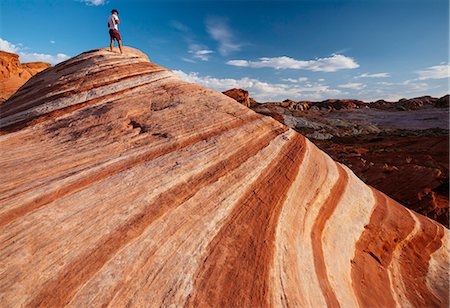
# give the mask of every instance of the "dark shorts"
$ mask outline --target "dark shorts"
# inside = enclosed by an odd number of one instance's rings
[[[114,29],[110,29],[109,32],[111,40],[112,40],[116,39],[117,41],[121,40],[121,37],[119,31]]]

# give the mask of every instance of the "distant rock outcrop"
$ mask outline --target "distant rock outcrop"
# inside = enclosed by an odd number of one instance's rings
[[[287,99],[281,102],[269,102],[262,104],[266,107],[278,106],[292,110],[302,111],[313,110],[335,111],[338,110],[348,110],[364,108],[368,108],[391,111],[401,111],[416,110],[427,107],[448,108],[449,106],[449,94],[440,98],[430,97],[432,96],[426,96],[408,99],[401,99],[396,102],[391,102],[383,100],[378,100],[374,102],[365,102],[360,100],[350,99],[328,99],[320,102],[304,101],[294,101],[290,99]]]
[[[255,100],[249,96],[249,92],[245,90],[233,88],[233,89],[228,90],[223,92],[222,93],[232,98],[247,107],[250,107],[256,104]]]
[[[21,64],[19,60],[19,56],[15,54],[2,51],[0,51],[0,103],[6,100],[31,77],[40,72],[51,66],[51,64],[42,62],[23,63]]]
[[[438,99],[434,104],[435,107],[442,108],[449,108],[449,96],[448,94]]]
[[[313,106],[316,106],[320,109],[336,110],[347,109],[353,109],[360,108],[366,106],[366,103],[362,101],[357,100],[337,99],[329,99],[321,102],[315,103],[314,102]]]
[[[0,269],[0,306],[83,307],[113,306],[264,307],[272,306],[311,307],[340,307],[449,306],[448,230],[441,225],[409,210],[361,181],[346,167],[337,163],[301,135],[269,117],[258,114],[222,94],[178,80],[172,72],[149,61],[145,54],[127,47],[123,55],[101,49],[83,53],[34,77],[1,107],[0,166]]]
[[[358,100],[336,99],[330,99],[323,101],[319,102],[303,101],[295,101],[288,99],[281,102],[271,102],[263,104],[266,107],[275,106],[279,106],[293,110],[303,111],[310,110],[327,110],[331,111],[345,109],[352,109],[366,107],[367,103]]]
[[[380,190],[411,209],[435,220],[447,227],[449,226],[449,170],[448,166],[449,156],[449,139],[448,134],[434,134],[432,130],[422,133],[404,132],[400,131],[396,133],[334,138],[330,140],[314,140],[315,144],[336,160],[345,164],[360,178],[370,185]]]
[[[413,110],[417,110],[426,107],[449,108],[448,99],[448,95],[438,98],[428,96],[424,96],[415,98],[407,99],[403,98],[396,102],[388,102],[384,100],[379,100],[369,104],[371,108],[386,110],[398,110],[402,111]]]

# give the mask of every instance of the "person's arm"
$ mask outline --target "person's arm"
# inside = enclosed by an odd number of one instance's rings
[[[114,17],[115,19],[115,21],[118,26],[120,23],[120,19],[116,16]]]

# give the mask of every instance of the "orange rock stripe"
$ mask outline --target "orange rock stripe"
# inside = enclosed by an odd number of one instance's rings
[[[59,63],[54,67],[56,72],[60,72],[67,69],[77,65],[85,63],[92,59],[99,59],[99,57],[105,57],[102,59],[105,60],[99,63],[103,63],[108,62],[108,59],[110,59],[112,55],[108,55],[108,58],[103,56],[105,55],[101,55],[101,51],[97,49],[98,50],[93,50],[86,52],[81,53],[80,55],[75,58],[72,58],[60,63]],[[125,60],[139,58],[138,56],[121,56],[115,55],[117,56],[112,57],[112,59],[117,60]],[[159,66],[145,59],[145,62],[152,66],[159,67],[161,66]],[[94,55],[90,55],[88,54],[95,53],[98,52],[99,54]],[[85,57],[81,55],[89,55]]]
[[[195,276],[193,292],[188,299],[187,306],[254,307],[261,307],[269,305],[269,277],[273,258],[276,227],[280,213],[290,187],[297,174],[305,153],[305,139],[300,135],[296,134],[282,149],[277,159],[273,160],[253,185],[253,190],[245,194],[236,205],[225,224],[210,244],[204,262]]]
[[[167,71],[168,70],[162,69],[143,73],[129,74],[125,74],[121,77],[116,79],[109,79],[101,83],[91,84],[81,87],[59,93],[53,95],[48,97],[44,97],[36,101],[30,101],[33,105],[31,108],[39,106],[51,101],[62,98],[77,94],[109,85],[138,77],[147,76],[155,74],[155,73]],[[30,108],[27,98],[24,98],[24,100],[12,100],[11,103],[6,103],[3,109],[1,114],[2,118],[24,111]],[[98,73],[106,74],[102,71]],[[52,89],[53,91],[56,89]]]
[[[407,243],[402,251],[402,259],[399,260],[402,279],[405,285],[406,297],[411,304],[416,307],[449,307],[449,293],[445,296],[441,297],[444,301],[440,301],[428,288],[426,281],[430,259],[430,255],[442,246],[441,240],[444,235],[444,231],[443,227],[431,222],[420,215],[416,216],[420,223],[420,231]]]
[[[27,84],[22,88],[18,89],[20,93],[24,90],[25,94],[20,95],[20,99],[16,99],[6,102],[4,108],[2,108],[2,116],[7,116],[14,113],[20,112],[29,108],[30,102],[32,103],[33,107],[38,106],[48,101],[68,96],[107,85],[141,75],[152,74],[168,70],[158,67],[153,67],[147,62],[140,62],[136,63],[117,64],[108,69],[98,71],[91,73],[87,73],[84,77],[88,80],[94,80],[99,82],[97,84],[83,85],[84,83],[78,80],[70,81],[66,84],[62,84],[51,87],[47,87],[40,91],[39,95],[42,99],[35,101],[31,100],[36,97],[36,94],[31,91],[26,91],[28,87],[31,89],[36,86],[32,84]],[[58,92],[58,88],[63,91],[65,87],[70,89],[47,97],[44,96],[53,92]],[[107,78],[109,73],[114,73],[116,78]],[[70,88],[77,86],[74,90]],[[133,75],[129,73],[133,71]]]
[[[240,118],[219,128],[201,133],[176,143],[171,143],[158,150],[152,149],[132,159],[121,161],[112,166],[101,170],[94,174],[90,174],[70,184],[55,191],[51,191],[42,195],[30,202],[22,205],[0,216],[0,227],[5,225],[55,200],[78,191],[94,183],[121,172],[134,166],[167,154],[171,152],[179,150],[190,145],[223,133],[234,128],[241,126],[261,118],[263,116],[254,113],[246,118]]]
[[[220,161],[192,178],[189,182],[180,184],[163,193],[153,202],[144,207],[141,212],[134,216],[121,226],[102,242],[98,244],[97,248],[86,255],[82,255],[75,261],[64,269],[59,276],[45,284],[39,294],[30,302],[28,306],[45,306],[58,307],[68,303],[81,285],[87,281],[122,247],[142,234],[149,225],[171,209],[184,203],[204,187],[216,181],[230,171],[237,168],[248,159],[267,146],[278,135],[286,131],[286,127],[278,126],[271,131],[249,142],[248,146],[237,151],[225,160]]]
[[[90,100],[76,104],[75,104],[59,109],[40,115],[34,118],[25,119],[0,128],[0,135],[4,135],[10,133],[15,132],[27,127],[36,125],[43,122],[49,121],[67,114],[78,110],[95,104],[103,100],[116,97],[133,91],[140,88],[144,88],[149,85],[156,82],[166,79],[171,77],[162,77],[162,78],[145,83],[137,86],[131,87],[112,93],[94,98]]]
[[[21,99],[25,99],[27,97],[33,97],[33,89],[37,86],[43,86],[44,79],[39,75],[35,75],[35,78],[31,79],[25,84],[16,92]],[[99,65],[106,66],[105,64],[110,64],[111,62],[111,67],[105,67],[104,70],[110,69],[116,71],[117,68],[123,69],[124,68],[132,68],[131,65],[141,65],[147,67],[147,69],[150,67],[161,69],[161,67],[151,63],[142,61],[123,64],[117,61],[116,62],[108,61],[99,62],[96,66],[97,72]],[[53,92],[59,88],[60,89],[67,88],[67,84],[74,83],[78,81],[72,80],[66,84],[62,83],[58,83],[52,88],[43,87],[39,93],[44,96],[49,93]],[[70,75],[70,73],[73,73],[69,67],[73,65],[68,65],[61,69],[57,69],[57,67],[54,67],[54,71],[60,73],[63,69],[65,74]],[[88,70],[88,67],[81,67],[81,70]],[[134,68],[141,69],[138,67],[132,67]],[[76,72],[79,73],[78,69]],[[82,62],[86,60],[81,60]],[[93,72],[96,73],[96,71]]]
[[[340,165],[336,164],[338,168],[339,176],[337,181],[331,190],[329,196],[319,211],[318,215],[314,223],[311,234],[312,247],[313,251],[315,270],[322,292],[327,303],[328,307],[340,307],[339,303],[332,287],[328,279],[327,270],[324,258],[322,242],[322,236],[325,225],[327,221],[331,216],[338,205],[345,191],[345,188],[348,182],[348,174]]]
[[[414,221],[404,207],[391,205],[387,203],[387,197],[383,194],[376,190],[372,189],[376,202],[375,208],[371,216],[369,224],[365,226],[365,229],[355,246],[355,255],[352,261],[352,285],[360,307],[395,307],[396,303],[392,293],[388,272],[388,267],[392,259],[392,255],[399,243],[405,239],[410,234],[414,228]]]

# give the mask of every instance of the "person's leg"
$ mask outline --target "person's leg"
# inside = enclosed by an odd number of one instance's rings
[[[114,39],[112,38],[110,38],[110,51],[112,52],[113,51]]]
[[[123,53],[122,48],[122,40],[118,40],[119,50],[120,48],[120,53]]]

